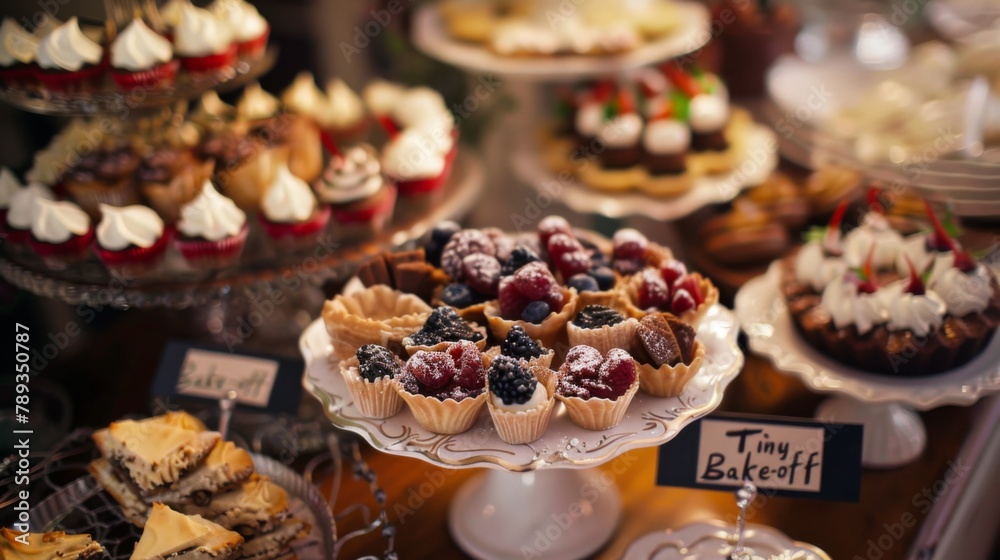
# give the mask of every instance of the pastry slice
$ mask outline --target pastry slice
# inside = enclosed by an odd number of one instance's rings
[[[145,498],[147,503],[160,502],[170,505],[191,503],[197,505],[207,505],[213,494],[235,488],[250,477],[254,470],[253,460],[247,451],[228,441],[219,441],[212,449],[201,465],[186,474],[179,480],[168,486],[157,490]]]
[[[94,433],[93,438],[104,457],[109,460],[120,475],[136,486],[140,495],[144,496],[173,484],[201,463],[221,439],[220,434],[204,430],[204,424],[186,413],[169,413],[165,415],[137,421],[127,420],[112,423],[108,428]]]
[[[144,502],[133,486],[118,477],[109,461],[103,457],[95,460],[88,465],[88,470],[101,487],[118,502],[126,519],[138,527],[143,527],[149,514],[150,506]]]
[[[72,560],[96,560],[104,557],[105,552],[102,546],[93,540],[91,536],[87,534],[71,535],[61,531],[57,531],[46,533],[23,533],[6,528],[0,528],[0,558],[7,560],[49,559]]]
[[[177,512],[162,504],[153,504],[151,513],[130,560],[225,560],[238,558],[244,540],[239,534],[228,530],[197,515],[190,516]]]
[[[305,537],[312,527],[306,522],[293,516],[282,522],[277,528],[268,533],[257,536],[247,541],[242,550],[240,560],[284,560],[295,558],[295,554],[290,550],[289,545],[293,540]]]
[[[198,514],[228,529],[236,531],[247,538],[274,530],[288,517],[288,497],[285,491],[265,476],[254,474],[238,489],[214,496],[206,506],[187,505],[181,510],[189,514]]]

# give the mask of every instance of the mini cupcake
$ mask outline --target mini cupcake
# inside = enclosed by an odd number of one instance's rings
[[[119,207],[101,205],[102,218],[96,229],[96,252],[106,267],[114,273],[124,273],[132,275],[142,274],[156,268],[162,259],[170,240],[170,230],[165,228],[163,220],[149,207],[138,205]]]
[[[419,330],[403,339],[402,343],[406,350],[411,356],[420,351],[439,351],[456,342],[467,341],[476,345],[481,352],[486,346],[486,330],[475,323],[470,323],[461,318],[454,309],[447,307],[438,307],[433,310]]]
[[[177,224],[178,233],[175,244],[190,266],[198,268],[217,268],[230,265],[238,261],[246,240],[248,230],[245,213],[230,200],[217,192],[210,181],[206,180],[199,195],[181,209],[181,217]]]
[[[0,83],[8,85],[21,85],[33,82],[35,78],[36,57],[39,45],[39,39],[27,31],[12,18],[6,16],[0,26]]]
[[[517,444],[528,443],[539,439],[547,428],[555,401],[556,382],[554,373],[546,367],[529,367],[519,360],[505,356],[498,356],[491,364],[487,372],[487,385],[488,393],[487,406],[500,438],[508,444]]]
[[[196,197],[205,181],[212,175],[214,164],[210,161],[203,162],[196,159],[191,149],[185,146],[159,145],[151,148],[142,156],[140,165],[135,175],[140,193],[153,209],[169,224],[175,224],[180,216],[180,209]]]
[[[39,200],[54,200],[55,196],[49,188],[39,183],[32,182],[12,193],[6,217],[5,228],[6,239],[8,243],[19,245],[27,244],[31,238],[32,222]]]
[[[60,92],[70,92],[94,87],[101,82],[105,68],[102,47],[84,35],[79,25],[77,18],[73,17],[44,37],[39,44],[37,56],[38,69],[35,75],[47,89]]]
[[[689,100],[689,123],[691,130],[691,149],[697,152],[713,151],[718,152],[725,151],[729,146],[729,142],[726,137],[725,130],[730,118],[729,107],[725,99],[717,95],[701,93]]]
[[[695,338],[696,334],[693,328],[672,315],[666,314],[652,314],[645,317],[640,321],[637,331],[641,346],[635,353],[640,389],[647,394],[658,397],[675,397],[682,394],[688,383],[696,375],[704,361],[706,351],[704,345]]]
[[[32,219],[30,247],[41,256],[48,266],[55,268],[62,268],[86,258],[94,233],[89,216],[78,205],[67,201],[63,202],[39,198],[35,205]]]
[[[110,52],[111,76],[121,89],[130,90],[137,87],[150,88],[165,86],[173,83],[179,64],[173,57],[173,48],[168,40],[152,31],[141,19],[137,18],[126,26],[111,45]]]
[[[326,87],[327,106],[319,121],[320,125],[333,137],[339,139],[349,139],[356,138],[364,132],[367,122],[364,106],[361,98],[339,77],[329,81]]]
[[[341,360],[349,358],[361,347],[367,344],[379,344],[400,355],[404,354],[402,340],[422,327],[431,311],[430,307],[419,298],[379,284],[351,293],[338,295],[324,304],[322,316],[333,345],[333,357]]]
[[[173,42],[176,29],[180,24],[185,7],[191,4],[190,0],[169,0],[158,8],[158,12],[161,20],[166,26],[166,34],[168,39]]]
[[[642,140],[642,159],[648,178],[643,187],[646,191],[659,195],[672,196],[682,194],[691,188],[691,182],[687,170],[687,154],[691,141],[691,132],[686,124],[669,116],[660,116],[647,123]]]
[[[12,199],[15,193],[21,190],[24,187],[10,169],[3,167],[0,171],[0,229],[6,224],[8,211],[10,207]]]
[[[384,80],[377,79],[368,83],[362,91],[362,97],[369,111],[377,117],[391,116],[393,109],[407,89],[401,85]]]
[[[601,305],[588,305],[581,308],[566,326],[568,341],[570,346],[586,345],[595,348],[603,354],[614,348],[631,350],[638,325],[638,321],[633,318],[626,318],[623,313],[613,308]]]
[[[379,419],[388,418],[396,414],[402,409],[403,401],[392,385],[393,379],[401,373],[404,363],[400,358],[384,347],[373,344],[367,344],[358,349],[355,356],[340,362],[340,372],[344,379],[359,411],[364,417]]]
[[[215,0],[210,7],[210,11],[229,26],[240,55],[247,57],[256,57],[261,55],[265,52],[270,31],[270,26],[253,5],[243,0]]]
[[[226,23],[207,10],[186,3],[182,8],[180,20],[176,28],[174,37],[175,51],[186,69],[194,73],[212,72],[232,65],[236,58],[237,46],[232,39],[232,32]]]
[[[404,91],[392,105],[390,117],[399,129],[415,127],[428,120],[440,119],[446,116],[451,117],[444,100],[440,93],[428,87],[416,87]]]
[[[140,164],[140,158],[130,143],[109,135],[100,147],[82,156],[73,167],[67,170],[62,180],[62,184],[70,196],[92,217],[96,219],[100,217],[99,205],[126,206],[140,203],[134,175]]]
[[[311,72],[303,71],[296,75],[293,81],[281,94],[281,102],[287,110],[299,115],[307,117],[317,123],[321,122],[322,118],[328,110],[329,102],[325,94],[317,85]]]
[[[330,207],[318,205],[315,196],[307,183],[290,172],[287,165],[280,165],[274,181],[265,193],[261,204],[262,212],[257,215],[264,231],[278,246],[292,249],[315,246],[320,235],[325,229],[330,216]]]
[[[544,262],[532,262],[518,269],[513,275],[502,278],[499,283],[498,300],[488,302],[484,311],[491,333],[498,338],[504,338],[515,325],[520,325],[530,337],[553,349],[561,338],[577,304],[578,295],[575,290],[560,287]]]
[[[476,421],[487,399],[484,361],[480,349],[472,342],[464,341],[450,345],[442,351],[420,351],[409,357],[403,372],[394,378],[394,388],[407,404],[417,421],[424,429],[441,434],[455,434],[467,431]]]
[[[425,131],[417,129],[408,129],[394,137],[383,151],[382,167],[387,177],[396,184],[400,195],[405,197],[434,192],[444,185],[448,164],[446,154],[442,154]]]
[[[349,227],[358,226],[368,232],[379,232],[392,217],[396,198],[396,188],[386,183],[381,173],[381,168],[375,148],[367,144],[358,144],[347,149],[341,154],[333,154],[320,180],[314,183],[314,188],[319,199],[331,207],[334,219],[338,224]]]
[[[556,398],[564,403],[572,421],[579,426],[591,430],[603,430],[619,425],[639,386],[634,360],[626,350],[612,348],[605,357],[596,349],[584,345],[571,348],[558,372]]]
[[[238,119],[245,121],[249,127],[248,134],[258,145],[258,152],[271,152],[267,156],[280,163],[281,158],[287,159],[287,165],[294,175],[310,183],[318,178],[323,169],[322,152],[319,130],[310,119],[283,110],[279,101],[276,97],[263,90],[258,82],[245,88],[243,93],[236,106]],[[270,184],[271,176],[264,185],[265,189]]]

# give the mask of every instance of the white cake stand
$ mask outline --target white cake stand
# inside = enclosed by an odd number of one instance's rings
[[[775,262],[766,274],[748,281],[735,296],[735,311],[742,328],[748,336],[750,349],[769,358],[778,370],[797,376],[813,391],[837,394],[822,403],[815,414],[820,419],[864,425],[863,465],[873,468],[895,468],[911,463],[923,452],[927,443],[926,431],[920,416],[914,411],[924,411],[947,405],[970,406],[985,396],[1000,391],[1000,337],[995,336],[982,353],[966,365],[942,374],[919,377],[892,377],[865,372],[837,362],[814,349],[796,330],[779,290],[780,270]]]
[[[330,360],[332,345],[321,319],[310,325],[300,338],[300,348],[307,366],[302,384],[320,401],[333,425],[357,433],[377,449],[391,454],[418,458],[444,468],[488,468],[460,489],[450,507],[449,526],[456,541],[467,553],[479,558],[523,558],[528,550],[551,559],[578,558],[592,554],[611,538],[620,517],[621,505],[612,475],[592,468],[611,461],[630,450],[659,445],[675,437],[684,427],[718,407],[725,389],[742,368],[744,358],[736,343],[738,328],[732,312],[716,304],[698,326],[698,336],[707,349],[705,364],[678,398],[653,398],[639,392],[620,426],[604,431],[589,431],[575,426],[559,403],[544,437],[530,444],[510,445],[500,440],[486,411],[468,432],[456,435],[437,435],[420,427],[407,408],[388,420],[371,420],[359,415],[339,370]]]
[[[735,544],[733,528],[719,522],[699,522],[672,529],[650,533],[636,540],[625,552],[624,560],[728,560]],[[743,533],[745,546],[752,550],[754,555],[767,558],[784,554],[788,557],[798,554],[795,558],[802,560],[830,560],[829,556],[824,552],[811,545],[795,541],[773,528],[757,525],[748,525]]]

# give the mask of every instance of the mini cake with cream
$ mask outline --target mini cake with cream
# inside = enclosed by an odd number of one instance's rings
[[[324,172],[321,177],[313,186],[321,202],[330,205],[335,222],[345,225],[369,225],[378,230],[391,218],[396,198],[396,188],[386,183],[381,173],[381,167],[376,150],[368,144],[358,144],[346,149],[341,153],[332,154]]]
[[[266,234],[278,244],[291,248],[312,247],[325,229],[330,215],[329,207],[317,204],[316,198],[308,184],[291,173],[287,165],[281,165],[278,169],[274,180],[265,193],[261,203],[261,211],[258,218]]]
[[[191,266],[212,268],[226,266],[238,260],[246,240],[248,230],[245,213],[236,206],[234,202],[218,193],[210,182],[206,180],[198,196],[181,209],[181,217],[177,224],[178,233],[175,244]]]
[[[110,48],[111,76],[120,87],[127,90],[138,87],[152,88],[172,84],[180,62],[173,59],[173,48],[170,42],[150,29],[141,19],[136,18],[116,37]]]
[[[147,206],[137,205],[122,207],[115,207],[101,204],[100,208],[102,217],[96,228],[97,254],[110,270],[126,270],[130,272],[143,272],[153,269],[162,259],[171,239],[171,231],[165,227],[163,221],[156,212]]]
[[[174,31],[174,44],[175,50],[185,68],[194,73],[215,71],[231,65],[235,60],[238,48],[233,39],[233,32],[228,23],[224,21],[208,10],[196,7],[188,3],[182,6],[180,19]]]
[[[95,86],[101,80],[106,66],[102,47],[84,34],[79,25],[77,18],[73,17],[47,34],[40,42],[37,53],[37,67],[36,76],[47,89],[60,92],[75,91]]]

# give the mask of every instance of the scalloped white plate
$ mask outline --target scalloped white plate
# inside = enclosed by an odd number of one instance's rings
[[[683,394],[675,398],[654,398],[640,392],[635,396],[623,421],[617,427],[603,431],[588,431],[573,424],[561,404],[557,404],[547,431],[541,439],[529,444],[513,445],[503,442],[496,433],[488,412],[484,410],[474,426],[466,433],[455,435],[439,435],[419,427],[408,408],[388,420],[372,420],[359,415],[343,379],[330,359],[332,345],[322,319],[317,319],[305,331],[300,339],[300,348],[306,363],[303,386],[321,402],[334,425],[360,435],[374,447],[385,452],[422,459],[452,468],[471,467],[489,467],[519,472],[551,467],[580,468],[597,466],[633,449],[659,445],[675,437],[688,424],[712,411],[720,404],[725,389],[741,370],[745,358],[736,343],[738,328],[734,315],[720,304],[708,310],[698,328],[698,338],[707,348],[706,360]]]
[[[735,313],[748,337],[751,350],[770,359],[778,370],[798,376],[812,389],[819,392],[840,393],[868,403],[900,403],[922,410],[928,410],[947,405],[969,406],[985,396],[1000,391],[1000,336],[995,336],[981,354],[964,366],[942,374],[919,377],[890,377],[862,371],[837,362],[816,350],[796,331],[779,290],[780,271],[774,262],[766,274],[750,280],[738,292],[735,299]]]
[[[729,554],[732,550],[734,541],[734,529],[715,521],[689,524],[676,529],[670,529],[647,534],[633,542],[624,555],[624,560],[730,560]],[[811,545],[794,541],[782,533],[770,527],[752,524],[747,526],[744,535],[745,543],[755,555],[768,559],[785,553],[788,558],[796,553],[795,560],[831,560],[826,553]]]

